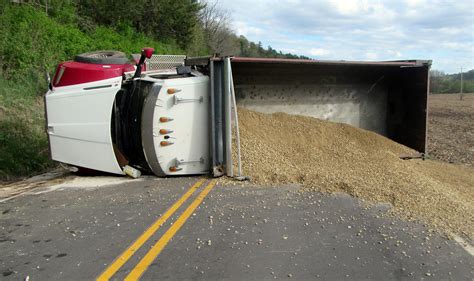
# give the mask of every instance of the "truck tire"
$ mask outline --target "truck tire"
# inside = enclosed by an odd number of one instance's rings
[[[95,51],[91,52],[85,53],[75,56],[74,61],[79,62],[93,64],[125,64],[129,63],[129,60],[125,53],[117,51]]]

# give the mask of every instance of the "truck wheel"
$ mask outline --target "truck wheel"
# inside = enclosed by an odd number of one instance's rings
[[[117,51],[96,51],[92,52],[85,53],[75,56],[74,61],[79,62],[93,64],[128,64],[129,60],[125,53]]]

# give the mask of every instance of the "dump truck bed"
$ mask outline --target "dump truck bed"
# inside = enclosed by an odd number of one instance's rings
[[[429,88],[429,69],[432,61],[411,60],[407,61],[363,62],[359,61],[331,61],[255,58],[233,57],[232,62],[232,70],[238,106],[265,113],[284,112],[290,114],[309,116],[331,121],[345,123],[378,133],[421,152],[426,152],[427,99]]]

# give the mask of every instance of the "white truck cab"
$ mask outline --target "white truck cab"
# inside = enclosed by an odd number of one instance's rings
[[[209,77],[189,68],[180,74],[176,67],[166,69],[145,71],[136,77],[137,67],[122,59],[118,59],[117,52],[104,56],[103,52],[78,56],[74,61],[60,64],[45,97],[47,124],[51,155],[52,159],[72,166],[119,174],[124,174],[124,166],[129,165],[145,172],[151,172],[159,176],[209,173],[210,168],[209,155],[209,110],[210,104]],[[140,67],[147,67],[142,63]]]

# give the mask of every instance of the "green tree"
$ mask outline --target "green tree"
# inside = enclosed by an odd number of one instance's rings
[[[115,28],[123,24],[128,24],[134,27],[136,31],[144,33],[151,36],[155,39],[160,40],[177,42],[182,48],[186,48],[193,40],[193,34],[198,23],[198,14],[202,7],[198,2],[190,0],[136,0],[132,2],[123,0],[77,0],[79,15],[84,18],[92,19],[96,24],[108,26]]]

